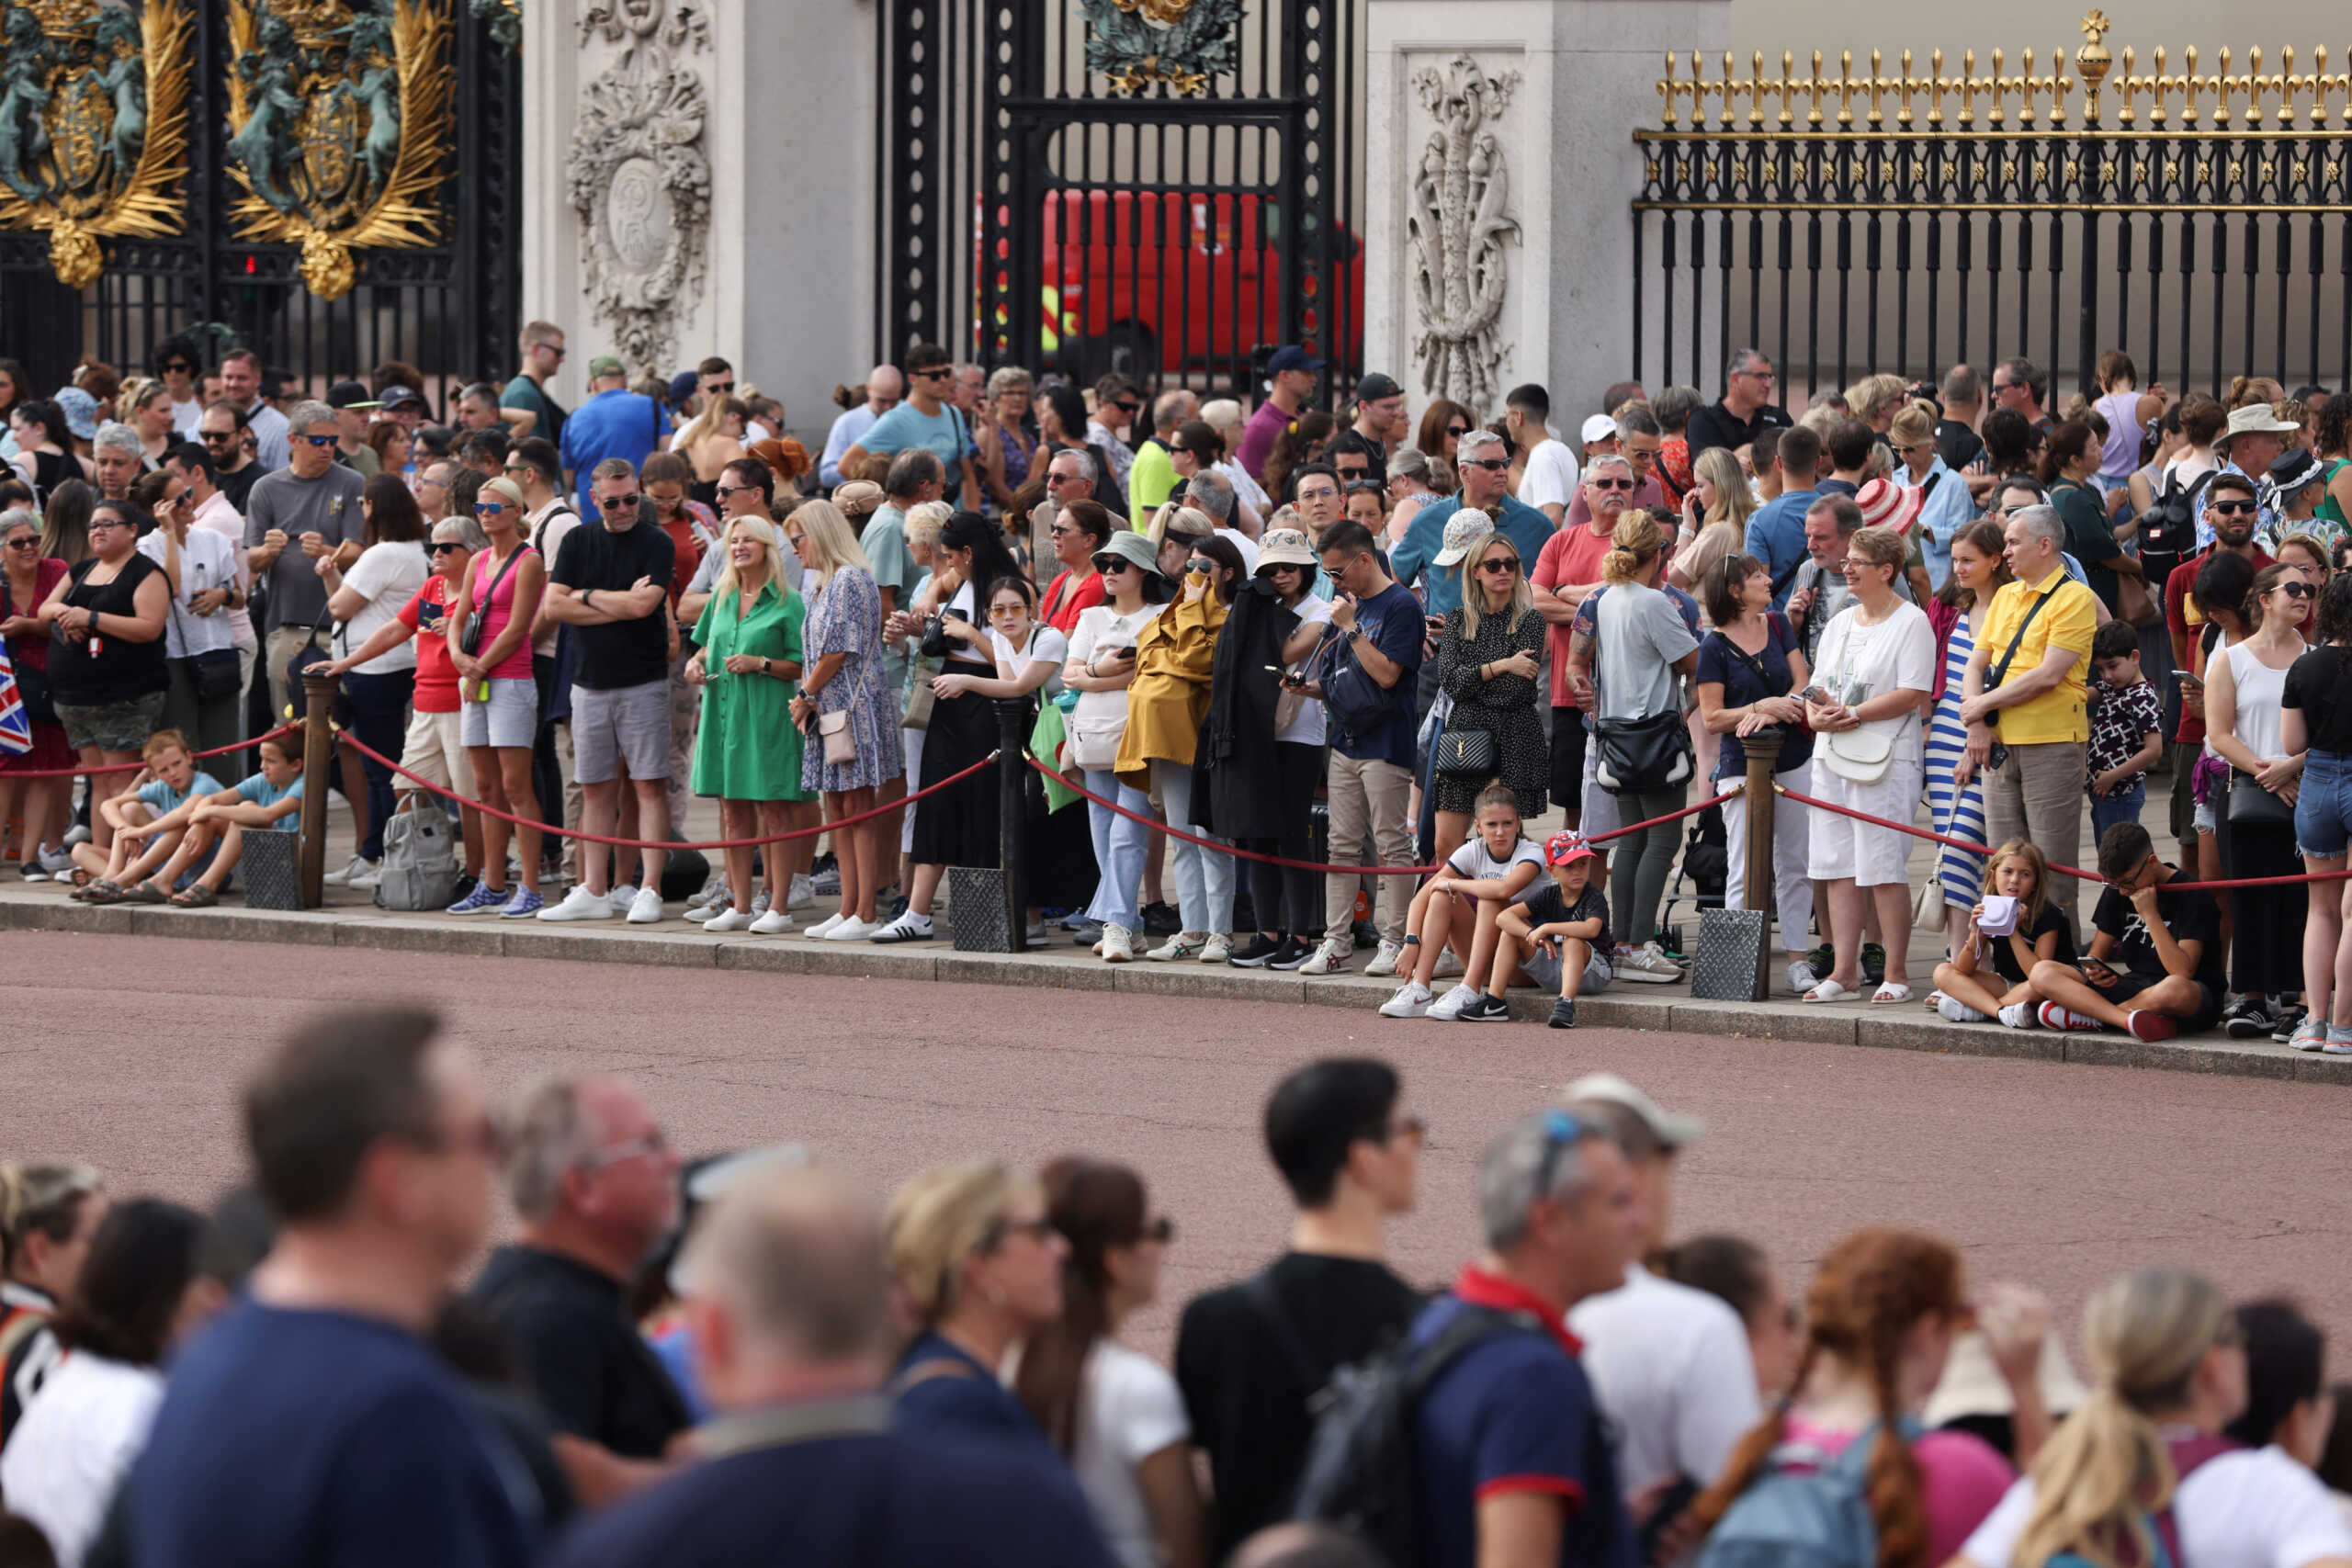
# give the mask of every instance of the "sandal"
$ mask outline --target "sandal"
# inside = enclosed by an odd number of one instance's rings
[[[1803,995],[1802,1000],[1807,1003],[1831,1003],[1851,999],[1859,995],[1859,990],[1849,987],[1832,979],[1825,979]]]
[[[170,896],[167,901],[171,906],[186,909],[192,909],[209,908],[217,904],[219,895],[211,888],[199,883]]]
[[[159,888],[151,881],[142,881],[124,890],[122,902],[141,905],[165,905],[169,900],[169,891]]]
[[[117,904],[125,901],[125,890],[110,879],[101,877],[91,882],[82,894],[82,901],[94,906]]]
[[[1907,984],[1889,981],[1880,985],[1871,998],[1872,1005],[1899,1006],[1913,1001],[1914,992]]]

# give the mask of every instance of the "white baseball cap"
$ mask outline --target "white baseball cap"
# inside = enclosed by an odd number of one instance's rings
[[[1581,426],[1580,442],[1588,446],[1599,441],[1614,438],[1620,434],[1619,427],[1613,418],[1606,413],[1597,413],[1588,418]]]

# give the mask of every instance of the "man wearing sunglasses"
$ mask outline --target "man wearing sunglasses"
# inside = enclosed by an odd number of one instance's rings
[[[242,516],[254,486],[266,471],[254,458],[243,410],[224,398],[209,403],[201,415],[196,438],[213,460],[220,487],[232,505]]]
[[[1777,378],[1770,360],[1752,346],[1736,349],[1728,361],[1724,395],[1717,402],[1692,413],[1684,432],[1691,458],[1713,447],[1725,447],[1744,457],[1759,431],[1765,428],[1787,428],[1793,423],[1787,411],[1771,400]]]
[[[507,423],[515,440],[536,435],[560,445],[567,412],[554,401],[548,387],[566,355],[565,335],[561,328],[541,320],[526,324],[520,336],[521,367],[498,396],[500,417]]]
[[[1635,484],[1632,463],[1621,454],[1605,453],[1589,459],[1579,492],[1589,521],[1561,528],[1544,543],[1530,578],[1535,608],[1549,624],[1550,698],[1553,713],[1550,739],[1553,799],[1562,804],[1568,828],[1580,827],[1588,734],[1568,672],[1577,611],[1602,582],[1601,560],[1612,547],[1614,529],[1627,510]]]
[[[248,497],[243,540],[251,576],[267,584],[263,657],[274,718],[285,715],[289,702],[288,663],[304,647],[315,648],[329,622],[326,589],[316,566],[319,558],[333,552],[346,568],[360,553],[364,525],[359,500],[366,479],[335,461],[340,425],[335,411],[322,400],[297,403],[288,419],[291,438],[289,465],[255,481]]]
[[[1101,378],[1093,388],[1093,409],[1086,427],[1085,443],[1105,453],[1114,478],[1122,491],[1128,489],[1136,456],[1127,439],[1142,406],[1140,391],[1127,377],[1114,371]]]
[[[846,449],[837,467],[844,475],[857,472],[866,457],[875,454],[892,456],[909,447],[925,447],[939,457],[944,475],[944,492],[965,510],[978,510],[980,491],[972,437],[966,417],[946,400],[955,372],[945,349],[918,342],[908,350],[907,399],[876,420],[865,434]]]

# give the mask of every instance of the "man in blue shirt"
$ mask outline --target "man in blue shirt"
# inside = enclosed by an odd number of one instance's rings
[[[1601,1413],[1564,1315],[1576,1303],[1622,1286],[1646,1223],[1633,1168],[1604,1130],[1561,1109],[1525,1116],[1487,1145],[1477,1182],[1487,1251],[1460,1273],[1453,1291],[1426,1308],[1408,1335],[1408,1344],[1428,1344],[1467,1312],[1482,1310],[1518,1320],[1469,1348],[1430,1383],[1416,1412],[1419,1494],[1429,1568],[1470,1568],[1490,1562],[1631,1568],[1637,1557]],[[1514,1543],[1508,1555],[1486,1548],[1498,1540]]]
[[[978,510],[979,498],[970,428],[961,411],[947,400],[956,372],[945,349],[919,343],[909,349],[906,400],[882,415],[840,458],[840,470],[852,477],[868,454],[890,456],[911,446],[932,450],[941,459],[947,489],[966,510]]]
[[[1745,552],[1763,562],[1773,580],[1773,610],[1783,610],[1796,572],[1809,557],[1804,536],[1804,516],[1820,496],[1815,481],[1822,444],[1819,434],[1806,425],[1796,425],[1781,434],[1775,460],[1782,478],[1782,492],[1758,509],[1747,521],[1745,536]]]
[[[149,1568],[294,1568],[302,1564],[520,1568],[534,1558],[537,1529],[516,1508],[533,1491],[515,1454],[483,1420],[422,1337],[489,1231],[496,1140],[484,1083],[469,1054],[436,1036],[433,1015],[402,1008],[328,1013],[300,1029],[247,1086],[243,1116],[257,1183],[280,1225],[270,1253],[250,1278],[249,1295],[200,1335],[176,1364],[147,1445],[129,1481],[132,1559]]]
[[[626,372],[620,359],[605,355],[594,359],[589,367],[591,396],[564,421],[560,447],[566,482],[575,485],[577,509],[582,516],[594,516],[591,491],[593,471],[600,462],[612,457],[625,458],[634,470],[641,468],[647,457],[662,447],[670,431],[669,420],[655,399],[626,389]]]

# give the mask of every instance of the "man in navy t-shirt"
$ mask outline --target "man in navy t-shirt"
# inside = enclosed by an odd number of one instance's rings
[[[1317,547],[1324,570],[1338,591],[1329,622],[1342,646],[1331,652],[1331,672],[1359,685],[1363,676],[1377,693],[1377,717],[1368,722],[1347,720],[1338,705],[1327,702],[1331,748],[1327,774],[1330,863],[1408,866],[1414,863],[1406,811],[1415,761],[1414,690],[1425,643],[1420,602],[1389,576],[1370,531],[1359,523],[1342,520],[1324,528]],[[1310,976],[1342,972],[1352,951],[1352,928],[1357,875],[1327,875],[1326,940],[1298,972]],[[1395,975],[1413,888],[1410,877],[1382,878],[1378,949],[1364,973],[1376,977]],[[1377,849],[1378,861],[1363,860],[1368,836]]]
[[[1426,1308],[1408,1334],[1408,1343],[1428,1343],[1465,1312],[1484,1310],[1520,1320],[1464,1352],[1428,1387],[1416,1414],[1425,1561],[1432,1568],[1464,1568],[1504,1560],[1482,1546],[1487,1540],[1518,1542],[1513,1563],[1631,1568],[1637,1557],[1600,1409],[1564,1314],[1577,1301],[1621,1286],[1645,1224],[1632,1168],[1604,1131],[1564,1110],[1524,1116],[1487,1145],[1478,1181],[1487,1251],[1463,1269],[1453,1291]]]
[[[518,1568],[535,1555],[534,1488],[518,1458],[482,1419],[421,1337],[488,1231],[495,1141],[483,1083],[468,1054],[435,1036],[433,1016],[407,1009],[325,1015],[300,1031],[247,1087],[244,1121],[259,1186],[281,1224],[270,1254],[251,1277],[249,1296],[200,1335],[175,1366],[151,1436],[129,1482],[132,1558],[145,1568],[292,1568],[309,1564]]]

